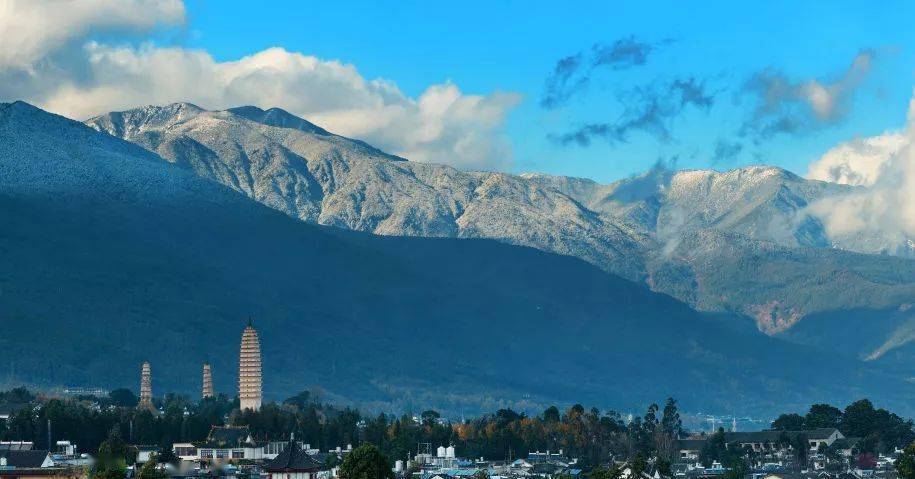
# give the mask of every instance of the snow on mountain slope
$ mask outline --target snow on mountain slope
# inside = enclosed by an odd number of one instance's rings
[[[24,104],[0,105],[0,325],[0,350],[15,361],[3,375],[38,386],[85,385],[113,388],[133,383],[139,363],[152,360],[161,390],[183,392],[196,391],[200,363],[212,361],[217,386],[230,393],[237,360],[238,336],[248,314],[253,314],[263,342],[266,397],[278,400],[318,384],[335,400],[383,410],[416,410],[432,406],[452,413],[497,405],[541,411],[549,404],[579,401],[631,408],[670,393],[692,410],[775,412],[789,406],[799,408],[824,395],[846,402],[867,393],[897,405],[911,404],[915,388],[895,369],[770,338],[699,313],[680,302],[570,257],[490,241],[377,236],[304,223],[176,166],[132,144]],[[569,214],[560,203],[515,177],[492,175],[479,180],[474,194],[493,202],[510,201]],[[828,355],[834,366],[826,375],[811,356]],[[499,214],[480,211],[467,214],[505,224]]]
[[[512,175],[461,171],[447,166],[409,162],[384,153],[364,143],[334,135],[278,109],[263,111],[250,106],[211,113],[185,103],[160,107],[148,107],[101,116],[86,122],[93,128],[135,142],[174,163],[189,167],[199,174],[244,193],[262,203],[301,220],[386,235],[490,238],[583,258],[632,280],[644,279],[643,245],[651,240],[625,224],[596,214],[566,195]]]
[[[305,221],[386,235],[488,238],[578,257],[631,280],[640,280],[701,310],[738,312],[753,318],[760,330],[772,334],[787,330],[809,313],[856,308],[891,308],[915,300],[915,268],[904,258],[889,258],[874,262],[867,257],[834,248],[816,219],[806,214],[807,205],[825,195],[841,194],[852,187],[806,180],[776,167],[754,166],[726,172],[652,170],[640,176],[605,185],[585,179],[533,174],[516,175],[461,171],[442,165],[409,162],[386,154],[362,142],[337,136],[279,109],[263,110],[249,106],[211,113],[186,103],[107,114],[87,121],[91,127],[131,141],[289,215]],[[837,296],[846,280],[851,294]]]

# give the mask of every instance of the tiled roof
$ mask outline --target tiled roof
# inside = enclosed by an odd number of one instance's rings
[[[13,450],[0,450],[0,457],[5,458],[8,466],[16,468],[40,468],[49,454],[47,450]]]
[[[309,455],[294,441],[290,441],[280,454],[265,466],[266,472],[314,472],[321,470],[321,465]]]

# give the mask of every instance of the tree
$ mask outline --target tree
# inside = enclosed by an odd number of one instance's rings
[[[345,456],[340,468],[339,474],[341,479],[394,479],[394,474],[392,468],[390,459],[379,451],[374,445],[368,444],[363,444]]]
[[[833,406],[826,404],[813,404],[810,408],[804,419],[806,429],[824,428],[828,428],[832,427],[839,428],[843,420],[843,412],[839,409]]]
[[[559,409],[555,406],[550,406],[544,411],[543,416],[543,420],[548,423],[558,423],[561,419]]]
[[[679,414],[676,401],[673,397],[668,397],[665,403],[662,414],[661,425],[663,430],[675,438],[679,438],[682,431],[682,421]]]
[[[441,416],[437,411],[431,410],[427,410],[422,412],[420,416],[422,424],[426,425],[430,425],[435,423]]]
[[[781,414],[771,425],[771,429],[786,431],[796,431],[805,429],[805,418],[795,413],[791,413],[789,414]]]
[[[98,456],[90,474],[93,479],[126,479],[127,446],[122,439],[118,428],[114,427],[110,431],[107,439],[100,445]]]
[[[109,392],[109,398],[113,405],[121,407],[135,407],[139,401],[135,394],[127,388],[119,388]]]
[[[288,398],[283,401],[283,404],[293,405],[297,407],[301,410],[304,410],[308,406],[312,404],[312,400],[311,395],[309,391],[305,390],[300,392],[294,396]]]
[[[323,466],[325,470],[330,470],[340,465],[340,461],[339,457],[335,454],[327,454],[323,462]]]
[[[647,461],[644,456],[640,453],[638,453],[633,460],[631,466],[631,473],[630,477],[639,477],[647,468]]]
[[[591,472],[587,474],[588,479],[619,479],[621,472],[615,465],[611,465],[611,467],[607,468],[602,466],[598,466],[594,468]]]
[[[725,479],[744,479],[749,473],[749,468],[746,462],[740,458],[735,458],[728,464],[728,468],[723,477]]]
[[[915,479],[915,444],[910,444],[904,449],[902,454],[897,459],[895,464],[898,475],[901,479]]]
[[[136,476],[136,479],[168,479],[169,475],[158,468],[158,460],[154,455],[141,467]]]
[[[809,449],[810,449],[808,438],[806,434],[799,434],[795,436],[792,446],[794,449],[798,465],[805,468],[807,464]]]

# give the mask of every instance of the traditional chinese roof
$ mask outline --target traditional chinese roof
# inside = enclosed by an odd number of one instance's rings
[[[265,466],[266,472],[317,472],[323,466],[303,450],[296,441],[292,440],[287,445],[283,451]]]

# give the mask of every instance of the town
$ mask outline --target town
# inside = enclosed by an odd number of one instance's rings
[[[915,477],[915,438],[913,423],[861,399],[843,410],[824,404],[814,404],[806,415],[784,413],[765,430],[751,432],[731,430],[689,432],[683,427],[676,401],[669,397],[662,407],[652,403],[644,415],[624,418],[619,414],[575,405],[563,412],[554,406],[533,417],[505,409],[474,419],[451,422],[432,409],[417,415],[367,417],[356,410],[321,404],[305,391],[280,403],[263,403],[261,346],[257,331],[250,322],[241,335],[237,400],[214,391],[211,365],[203,364],[199,403],[171,393],[157,399],[153,394],[153,366],[147,362],[140,366],[139,398],[126,388],[112,391],[73,389],[64,397],[36,395],[21,387],[0,394],[0,479],[122,479],[209,478],[306,479],[361,478],[436,479],[578,479],[743,479],[890,479]]]

